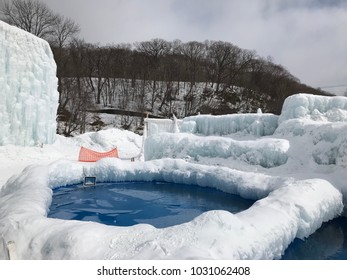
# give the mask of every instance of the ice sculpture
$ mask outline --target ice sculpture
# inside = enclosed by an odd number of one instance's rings
[[[49,44],[45,41],[29,33],[0,21],[0,145],[15,144],[13,145],[31,146],[41,144],[49,144],[55,142],[56,128],[56,118],[58,103],[58,97],[56,71],[56,65]]]

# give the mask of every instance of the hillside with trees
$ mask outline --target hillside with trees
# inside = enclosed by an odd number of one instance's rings
[[[124,128],[131,123],[130,112],[144,113],[149,112],[158,117],[170,117],[174,112],[179,118],[199,113],[220,114],[255,112],[259,107],[264,112],[279,114],[285,97],[301,92],[324,95],[329,93],[303,84],[284,67],[275,63],[269,58],[260,57],[255,51],[243,49],[229,42],[219,41],[190,42],[168,41],[158,38],[136,43],[103,46],[88,43],[78,38],[80,28],[74,21],[52,12],[45,4],[35,0],[14,0],[0,2],[0,19],[23,29],[47,40],[51,45],[57,65],[59,100],[59,120],[61,124],[59,133],[67,135],[77,131],[84,133],[89,121],[88,112],[109,108],[117,109],[119,114],[124,115]]]

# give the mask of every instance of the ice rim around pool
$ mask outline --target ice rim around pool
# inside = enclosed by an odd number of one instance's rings
[[[209,166],[192,163],[179,159],[166,159],[132,163],[115,159],[107,158],[92,164],[84,164],[63,159],[46,166],[29,166],[20,175],[12,177],[1,190],[0,205],[0,226],[3,242],[14,241],[16,245],[18,258],[23,259],[202,259],[280,259],[285,250],[295,238],[305,238],[321,227],[322,223],[341,215],[343,208],[342,194],[327,181],[320,179],[298,180],[288,177],[267,175],[259,173],[239,171],[218,166]],[[88,222],[47,218],[47,214],[52,200],[52,188],[81,183],[85,176],[96,176],[99,182],[160,181],[211,187],[249,199],[258,200],[248,209],[236,214],[221,210],[206,212],[187,223],[160,229],[147,224],[140,224],[128,227],[109,226],[93,222]]]
[[[229,194],[213,188],[196,186],[158,181],[143,182],[118,182],[96,183],[96,177],[92,176],[90,177],[85,177],[84,183],[75,185],[60,187],[53,189],[53,196],[51,205],[48,213],[48,217],[61,219],[98,222],[106,225],[125,226],[131,226],[142,223],[149,224],[157,228],[163,228],[177,225],[192,221],[195,218],[205,212],[216,210],[224,210],[234,214],[248,209],[254,202],[253,200],[245,199],[237,195]]]

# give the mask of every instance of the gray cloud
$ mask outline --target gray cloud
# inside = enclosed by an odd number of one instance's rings
[[[41,0],[58,13],[66,15],[79,23],[82,29],[82,36],[88,42],[105,44],[112,43],[129,43],[156,38],[162,38],[168,40],[179,39],[183,41],[197,40],[202,41],[206,39],[227,41],[244,48],[256,50],[259,55],[273,57],[275,62],[283,65],[303,82],[315,86],[339,84],[347,84],[347,38],[346,34],[347,20],[347,1],[339,0],[262,0],[216,0],[212,1],[206,0],[103,0],[99,1],[87,0]]]

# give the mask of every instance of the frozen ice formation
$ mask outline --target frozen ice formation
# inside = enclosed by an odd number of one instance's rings
[[[175,116],[173,120],[167,119],[155,119],[145,120],[146,126],[146,136],[149,136],[157,134],[163,132],[176,133],[180,131],[180,127],[182,124],[182,120],[177,120]]]
[[[191,158],[196,161],[199,157],[232,159],[242,161],[252,165],[259,165],[266,168],[269,168],[285,164],[288,158],[287,153],[290,146],[288,141],[284,139],[265,138],[261,139],[253,140],[240,141],[225,137],[211,136],[200,136],[184,133],[178,133],[174,134],[166,133],[161,133],[150,137],[146,139],[144,151],[145,160],[150,160],[164,158]]]
[[[56,133],[56,116],[58,104],[58,97],[56,71],[56,65],[49,44],[45,41],[29,33],[0,21],[0,145],[12,144],[26,146],[31,146],[41,144],[49,144],[54,142]]]
[[[287,98],[284,103],[281,115],[263,114],[260,109],[256,114],[241,114],[217,116],[205,115],[194,116],[185,118],[180,124],[180,134],[169,134],[170,121],[165,127],[156,126],[156,131],[152,130],[151,136],[146,139],[144,153],[146,160],[165,158],[171,157],[176,158],[183,158],[187,160],[198,161],[202,158],[220,158],[242,162],[253,165],[257,165],[267,168],[277,167],[285,164],[289,157],[288,152],[292,144],[291,138],[296,138],[295,142],[301,141],[301,148],[295,160],[302,160],[312,159],[317,165],[329,165],[333,164],[347,168],[347,98],[341,96],[337,97],[319,96],[307,94],[296,94]]]
[[[282,177],[265,176],[259,173],[249,174],[226,168],[198,165],[179,160],[169,159],[140,163],[125,162],[118,159],[103,159],[92,165],[86,166],[68,160],[58,161],[48,166],[28,166],[20,176],[14,176],[2,189],[0,199],[0,227],[5,240],[16,240],[18,257],[22,259],[204,259],[278,259],[294,238],[305,238],[314,232],[325,222],[341,214],[343,206],[341,193],[327,181],[320,179],[298,180],[294,182]],[[216,186],[224,191],[258,199],[264,197],[248,209],[237,214],[233,214],[226,211],[209,211],[186,223],[161,229],[145,224],[140,224],[130,227],[107,226],[99,223],[52,219],[46,217],[52,197],[52,188],[59,186],[81,182],[85,168],[91,174],[97,174],[100,181],[164,180],[203,186]]]
[[[297,94],[289,97],[284,102],[280,118],[279,119],[279,123],[292,119],[297,119],[304,118],[309,119],[314,121],[333,122],[347,122],[347,98],[342,96],[328,97],[330,96],[319,96],[307,94]]]
[[[260,109],[257,114],[237,114],[216,116],[208,115],[201,115],[188,117],[183,120],[182,126],[187,129],[192,127],[194,124],[188,122],[195,122],[195,127],[192,132],[199,134],[206,135],[220,135],[220,136],[238,133],[249,134],[257,136],[261,136],[272,135],[277,127],[278,123],[278,116],[271,114],[262,114]]]

